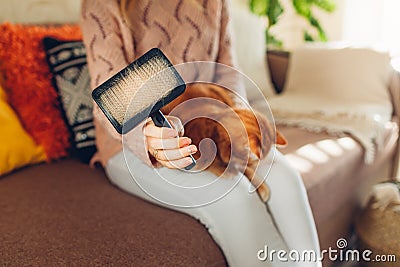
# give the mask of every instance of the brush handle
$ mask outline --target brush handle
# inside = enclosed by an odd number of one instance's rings
[[[150,116],[157,127],[164,127],[173,128],[164,115],[160,110],[157,111],[152,113]],[[188,166],[185,167],[185,170],[189,170],[193,168],[196,164],[196,160],[194,159],[192,155],[189,155],[192,160],[192,163]]]

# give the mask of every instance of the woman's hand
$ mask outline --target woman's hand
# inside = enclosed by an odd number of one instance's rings
[[[146,138],[147,150],[162,166],[169,168],[176,168],[181,169],[192,164],[192,159],[188,156],[197,152],[197,147],[191,144],[192,140],[187,137],[182,137],[183,133],[183,127],[181,122],[178,118],[170,116],[166,116],[168,120],[174,128],[160,127],[155,126],[152,120],[148,120],[143,128],[143,132]]]

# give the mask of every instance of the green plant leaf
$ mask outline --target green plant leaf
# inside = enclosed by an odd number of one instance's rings
[[[323,10],[329,13],[333,12],[336,8],[336,5],[334,1],[330,0],[313,0],[312,2],[317,6]]]
[[[278,39],[274,36],[266,31],[266,40],[267,46],[269,49],[274,48],[272,49],[277,49],[279,50],[283,48],[283,43],[282,41]]]
[[[268,9],[268,28],[269,28],[274,25],[278,22],[280,16],[283,14],[284,10],[282,6],[279,1],[280,0],[268,0],[269,4]]]
[[[311,11],[312,1],[308,0],[292,0],[293,6],[298,14],[303,17],[308,18],[311,16]]]
[[[305,41],[327,41],[328,39],[325,32],[317,19],[312,12],[313,5],[315,5],[323,10],[331,12],[335,9],[334,3],[330,0],[293,0],[293,5],[297,13],[298,14],[306,19],[312,27],[314,27],[318,32],[318,38],[314,38],[312,35],[305,31],[303,37]]]
[[[303,37],[304,41],[309,42],[313,42],[315,41],[311,34],[309,32],[305,31],[304,30]]]
[[[297,14],[307,20],[310,25],[319,33],[315,36],[306,31],[303,32],[303,39],[306,41],[327,41],[328,39],[326,34],[317,18],[314,15],[312,11],[316,7],[329,13],[333,12],[336,8],[335,0],[291,0],[293,6]],[[249,0],[249,4],[251,12],[260,16],[266,16],[268,19],[268,25],[266,29],[266,42],[269,47],[282,48],[284,43],[271,34],[269,33],[272,26],[278,23],[280,16],[285,12],[279,0]]]
[[[309,22],[313,27],[317,29],[318,33],[318,40],[326,42],[328,39],[325,32],[322,27],[318,20],[314,17],[313,16],[309,18]]]
[[[268,12],[269,2],[269,0],[250,0],[250,10],[255,14],[261,16],[267,16]]]

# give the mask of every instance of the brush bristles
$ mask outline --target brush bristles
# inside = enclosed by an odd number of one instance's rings
[[[112,86],[99,97],[102,104],[115,119],[121,125],[131,117],[142,111],[146,108],[154,104],[167,95],[173,89],[180,85],[179,80],[173,70],[165,60],[165,59],[159,56],[156,56],[142,65],[133,67],[128,69],[127,75],[121,75],[120,78],[115,80]]]

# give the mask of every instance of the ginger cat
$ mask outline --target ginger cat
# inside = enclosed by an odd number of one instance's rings
[[[177,113],[171,114],[180,117],[185,126],[185,136],[190,137],[195,145],[199,146],[200,141],[206,138],[210,138],[215,142],[217,150],[215,157],[208,170],[219,176],[223,174],[235,174],[238,172],[243,172],[256,188],[260,197],[264,202],[268,200],[270,193],[268,186],[255,174],[255,170],[260,160],[266,156],[274,143],[281,145],[286,145],[287,141],[277,130],[274,137],[274,128],[266,117],[259,113],[251,110],[236,107],[232,95],[229,90],[213,84],[203,83],[197,83],[188,85],[184,93],[168,105],[161,110],[168,115],[172,111],[177,111]],[[192,118],[200,114],[205,117]],[[197,160],[199,156],[197,152],[194,156]],[[183,108],[179,110],[180,104],[184,104]]]

